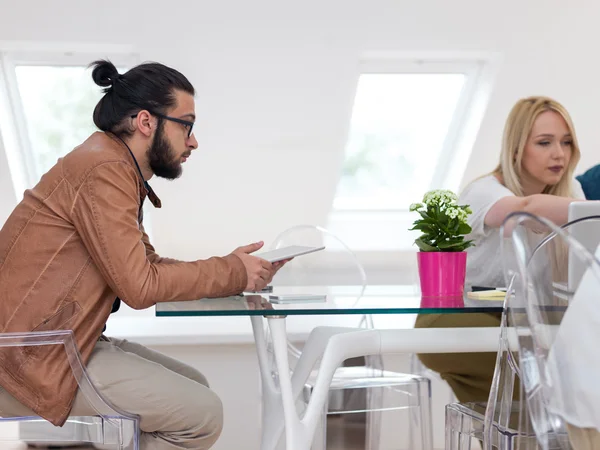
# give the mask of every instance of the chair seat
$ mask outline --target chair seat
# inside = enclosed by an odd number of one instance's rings
[[[55,426],[39,417],[33,416],[29,417],[6,417],[0,418],[0,435],[4,438],[8,435],[12,435],[11,429],[14,430],[16,424],[18,431],[14,438],[30,446],[48,448],[48,446],[59,448],[72,446],[93,445],[98,449],[111,449],[118,448],[129,449],[136,448],[137,440],[133,438],[137,431],[134,423],[123,417],[105,417],[111,420],[110,425],[101,416],[70,416],[62,427]]]
[[[477,425],[473,430],[483,430],[483,426],[484,422],[487,403],[483,402],[473,402],[469,403],[455,403],[447,405],[446,409],[455,413],[463,416],[480,425],[480,429]],[[514,426],[508,426],[494,422],[494,428],[500,433],[511,436],[515,436],[519,434],[517,429],[519,416],[519,402],[513,402],[511,409],[511,419],[509,424]]]
[[[484,426],[486,402],[476,402],[474,403],[454,403],[446,406],[446,450],[462,450],[465,442],[464,437],[469,437],[484,442]],[[519,402],[512,402],[510,414],[509,424],[500,424],[494,421],[491,435],[492,447],[501,450],[511,450],[515,448],[538,449],[535,433],[518,432],[519,414]],[[560,446],[551,446],[550,449],[560,450]]]
[[[330,386],[330,390],[358,389],[363,388],[372,388],[413,384],[430,381],[426,378],[421,376],[374,369],[369,367],[361,366],[354,366],[352,367],[341,367],[336,370]],[[309,377],[304,387],[312,390],[315,384],[318,371],[314,370]]]

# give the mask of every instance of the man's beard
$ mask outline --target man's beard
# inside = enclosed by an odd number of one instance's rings
[[[153,141],[148,151],[149,165],[154,174],[159,177],[173,180],[182,175],[182,168],[181,163],[177,157],[175,152],[164,134],[164,122],[160,119]]]

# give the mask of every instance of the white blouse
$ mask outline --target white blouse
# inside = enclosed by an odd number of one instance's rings
[[[501,241],[499,229],[489,227],[484,224],[485,217],[493,205],[502,198],[515,195],[510,190],[500,183],[494,175],[488,175],[477,180],[468,185],[461,194],[458,201],[459,205],[470,205],[473,212],[468,218],[468,223],[472,227],[472,231],[464,240],[473,240],[475,245],[467,249],[467,261],[465,290],[469,291],[471,286],[505,287],[502,261],[501,256]],[[573,180],[574,198],[586,199],[579,182]]]

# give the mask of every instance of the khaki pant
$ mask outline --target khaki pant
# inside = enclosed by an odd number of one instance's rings
[[[425,366],[438,373],[450,386],[459,402],[463,403],[472,402],[487,402],[491,386],[496,363],[496,353],[492,352],[480,353],[430,354],[419,354],[418,357]],[[500,327],[501,313],[466,313],[464,314],[430,314],[417,316],[415,328],[445,328],[468,327]],[[516,382],[515,391],[515,399],[519,398],[518,391],[519,386]]]
[[[567,427],[570,441],[574,450],[600,450],[600,431],[592,428],[580,428],[567,424]]]
[[[141,440],[141,450],[199,450],[211,448],[221,433],[223,422],[223,412],[221,400],[208,386],[207,380],[200,372],[182,363],[138,344],[123,340],[103,338],[97,342],[87,366],[88,373],[97,389],[117,408],[140,416]],[[32,411],[21,404],[5,391],[0,388],[0,417],[33,415]],[[82,393],[77,393],[71,415],[78,416],[95,415]]]

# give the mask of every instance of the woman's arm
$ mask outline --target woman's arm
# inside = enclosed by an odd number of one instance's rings
[[[500,228],[506,217],[510,214],[517,211],[526,212],[539,216],[545,217],[554,223],[560,226],[568,222],[568,206],[573,202],[582,200],[545,194],[537,194],[525,197],[519,197],[513,196],[505,197],[497,201],[490,209],[487,213],[484,220],[485,225],[492,228]]]

